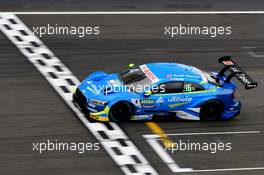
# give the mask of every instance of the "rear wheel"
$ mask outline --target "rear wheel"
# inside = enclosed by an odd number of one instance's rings
[[[223,106],[222,102],[221,102],[218,100],[210,100],[206,102],[202,105],[200,112],[200,119],[204,121],[212,121],[216,120],[220,118],[223,112]]]
[[[109,119],[110,121],[119,123],[120,122],[129,121],[131,117],[133,112],[133,108],[132,107],[129,103],[125,102],[119,102],[115,104],[110,108],[109,115]]]

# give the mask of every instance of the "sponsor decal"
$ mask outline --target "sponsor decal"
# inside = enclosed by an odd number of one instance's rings
[[[168,102],[191,102],[192,100],[192,98],[190,97],[184,97],[172,96],[174,97],[170,97],[168,100]]]
[[[142,106],[142,108],[149,109],[155,108],[154,101],[153,99],[142,99],[140,102]]]
[[[146,65],[141,65],[140,68],[145,74],[152,82],[157,82],[158,80],[158,79],[149,69]]]
[[[139,102],[141,102],[141,104],[154,104],[154,100],[152,99],[143,99]]]
[[[234,72],[241,72],[235,67],[231,67],[230,69]]]
[[[95,94],[99,94],[99,93],[95,85],[91,84],[90,87],[88,84],[87,89],[88,90]]]
[[[167,74],[166,78],[172,78],[173,75],[171,74]]]
[[[161,97],[159,97],[156,101],[157,104],[160,105],[164,104],[164,99]]]
[[[171,81],[184,81],[184,78],[170,78]]]
[[[151,109],[155,108],[154,104],[142,104],[142,108],[147,109]]]
[[[244,73],[238,75],[238,79],[239,79],[245,83],[249,85],[250,85],[250,81],[246,78]]]
[[[173,108],[187,104],[189,102],[183,102],[181,103],[169,104],[168,106],[171,108]]]
[[[187,75],[189,74],[185,75],[185,77],[190,78],[194,78],[199,79],[200,77],[201,76],[191,75]]]
[[[167,73],[166,78],[170,78],[172,80],[183,81],[185,77],[186,78],[191,78],[200,79],[200,76],[195,75],[183,74],[168,74]]]
[[[136,98],[132,98],[131,101],[131,103],[135,105],[136,107],[141,108],[140,100]]]

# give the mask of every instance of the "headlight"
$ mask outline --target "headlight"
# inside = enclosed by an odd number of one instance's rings
[[[89,100],[92,101],[90,102],[96,105],[100,105],[103,106],[107,104],[107,101],[103,101],[94,99]]]

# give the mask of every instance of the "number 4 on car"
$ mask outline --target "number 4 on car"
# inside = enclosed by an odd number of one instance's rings
[[[104,72],[95,72],[88,76],[78,87],[73,95],[73,102],[81,111],[93,119],[100,121],[105,121],[122,122],[132,120],[150,120],[155,116],[168,116],[182,119],[195,120],[202,120],[207,121],[231,119],[240,113],[241,103],[236,99],[235,94],[237,87],[235,82],[231,81],[234,77],[243,84],[246,89],[251,89],[257,87],[257,83],[252,80],[249,75],[244,72],[241,67],[232,60],[230,56],[223,57],[217,61],[225,66],[218,72],[208,72],[189,65],[174,63],[150,63],[137,66],[130,64],[128,69],[119,73],[108,74]]]

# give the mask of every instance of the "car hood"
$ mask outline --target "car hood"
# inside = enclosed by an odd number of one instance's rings
[[[87,77],[85,80],[83,80],[79,87],[79,88],[82,92],[87,98],[105,99],[110,100],[118,96],[120,96],[120,93],[129,94],[131,95],[136,93],[130,92],[128,88],[122,84],[122,83],[119,78],[118,74],[107,74],[103,72],[95,72]]]

